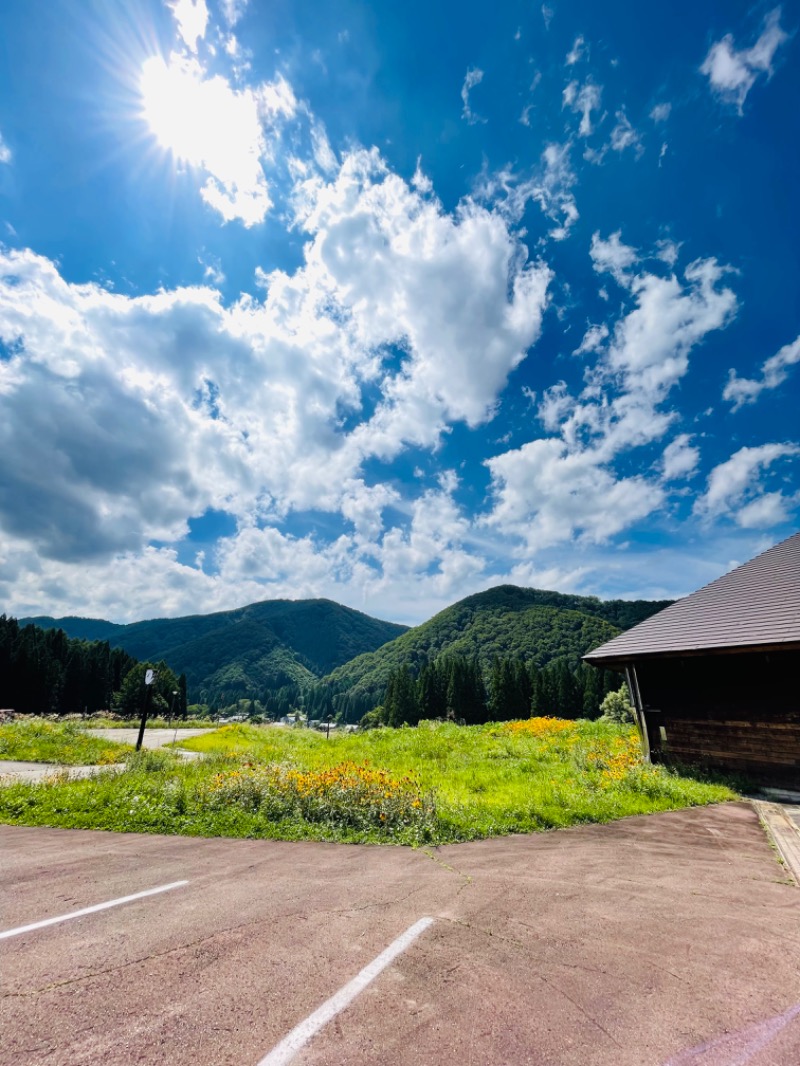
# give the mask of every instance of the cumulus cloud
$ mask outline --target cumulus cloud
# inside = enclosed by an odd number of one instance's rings
[[[568,107],[574,113],[582,115],[579,127],[579,135],[583,137],[589,136],[593,131],[592,112],[599,111],[601,103],[602,87],[595,84],[590,79],[581,86],[577,81],[570,82],[562,92],[562,107]]]
[[[454,421],[476,426],[491,417],[508,377],[538,338],[550,279],[548,267],[530,260],[504,215],[467,199],[449,214],[429,191],[415,189],[389,170],[376,152],[351,152],[334,177],[307,179],[297,191],[297,223],[306,233],[304,261],[294,273],[261,271],[264,298],[246,296],[227,306],[213,287],[193,287],[133,298],[64,279],[54,263],[25,250],[0,253],[0,447],[6,460],[0,476],[0,523],[6,543],[16,545],[6,570],[36,555],[41,608],[60,582],[74,585],[76,566],[95,587],[115,559],[127,574],[145,555],[159,575],[169,571],[159,614],[210,603],[222,606],[270,595],[328,594],[353,603],[354,588],[369,596],[381,584],[403,599],[403,580],[393,553],[398,542],[419,561],[436,536],[449,536],[427,560],[443,590],[482,572],[482,557],[463,543],[468,522],[458,514],[451,481],[424,497],[424,506],[402,500],[393,486],[365,477],[368,458],[392,459],[409,446],[435,448]],[[234,518],[239,531],[194,566],[176,562],[172,546],[185,541],[189,521],[213,508]],[[287,515],[306,511],[334,513],[346,532],[332,540],[293,537],[279,528]],[[14,581],[14,603],[29,602],[33,592]],[[387,509],[409,516],[385,528]],[[230,594],[217,585],[218,574],[230,577]],[[146,593],[132,601],[147,610]]]
[[[688,434],[681,434],[668,444],[664,451],[662,459],[662,467],[664,480],[669,481],[687,478],[694,473],[698,465],[700,457],[700,450],[691,444],[692,437]]]
[[[739,50],[734,47],[734,37],[730,33],[712,45],[700,69],[701,73],[707,75],[712,91],[725,102],[735,105],[741,115],[745,100],[759,75],[772,76],[772,62],[779,47],[789,38],[780,25],[781,8],[779,7],[772,10],[766,17],[761,34],[751,47]]]
[[[663,489],[641,477],[616,478],[592,449],[571,450],[563,440],[552,438],[533,441],[487,461],[495,494],[495,504],[488,522],[523,538],[530,549],[539,550],[577,537],[588,542],[601,542],[633,524],[660,506],[664,498]]]
[[[461,96],[463,105],[462,110],[462,118],[470,124],[485,123],[486,119],[473,111],[470,104],[470,96],[471,90],[481,83],[485,73],[477,67],[475,68],[468,68],[461,90]]]
[[[397,345],[409,354],[403,369],[384,384],[384,400],[368,426],[358,431],[359,441],[383,454],[394,455],[403,440],[432,443],[439,437],[442,420],[462,420],[473,426],[490,416],[499,391],[539,334],[551,271],[542,263],[528,263],[521,243],[512,236],[502,215],[466,200],[454,215],[446,215],[438,202],[415,191],[386,169],[376,152],[357,152],[347,159],[335,182],[307,181],[297,208],[304,228],[317,235],[307,250],[309,267],[325,276],[335,299],[348,307],[357,339],[370,347]]]
[[[762,364],[760,379],[740,378],[732,367],[729,371],[729,378],[723,392],[723,399],[732,403],[734,412],[748,403],[753,403],[763,391],[776,388],[784,382],[789,375],[791,367],[800,362],[800,335],[794,341],[784,346],[773,356],[769,358]]]
[[[0,164],[9,164],[12,159],[12,154],[11,150],[5,142],[0,131]]]
[[[670,392],[688,372],[690,352],[712,331],[725,327],[736,311],[734,292],[720,284],[725,271],[712,259],[689,264],[682,279],[629,270],[638,259],[637,251],[622,244],[618,232],[605,241],[595,234],[591,250],[596,269],[610,271],[629,295],[630,305],[607,335],[597,328],[586,343],[601,352],[581,394],[573,397],[563,382],[545,391],[538,413],[549,436],[486,461],[492,478],[493,506],[485,520],[489,525],[523,539],[529,551],[578,537],[582,541],[604,541],[663,505],[665,498],[664,482],[692,473],[698,457],[685,434],[666,447],[659,476],[620,476],[615,467],[619,455],[663,439],[675,419],[675,412],[661,409]]]
[[[800,446],[790,441],[741,448],[727,460],[713,468],[708,477],[706,491],[696,502],[694,510],[696,514],[705,518],[724,516],[731,517],[743,528],[761,528],[775,525],[787,520],[791,508],[798,502],[796,497],[786,495],[779,491],[767,491],[765,477],[770,467],[781,460],[793,459],[800,454]]]
[[[638,256],[635,248],[622,243],[620,229],[604,240],[600,236],[599,230],[595,232],[592,237],[590,252],[594,270],[599,273],[607,272],[611,274],[619,284],[624,285],[630,284],[626,272],[637,262]]]
[[[167,5],[171,11],[176,22],[178,33],[186,46],[191,52],[197,53],[198,41],[204,39],[208,25],[209,15],[206,0],[168,0]]]

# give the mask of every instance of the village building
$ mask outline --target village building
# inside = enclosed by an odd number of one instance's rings
[[[601,646],[584,657],[591,665],[625,672],[646,756],[654,762],[678,762],[743,773],[758,783],[800,788],[800,537],[800,532]]]

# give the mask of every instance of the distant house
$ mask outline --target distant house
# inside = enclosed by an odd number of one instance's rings
[[[800,536],[799,532],[726,575],[672,605],[583,657],[594,666],[625,671],[646,753],[653,762],[677,761],[744,773],[761,782],[800,788]]]

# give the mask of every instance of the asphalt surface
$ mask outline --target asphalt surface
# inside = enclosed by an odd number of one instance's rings
[[[171,729],[155,728],[146,728],[142,747],[147,748],[159,748],[172,743],[174,739],[179,743],[183,740],[213,731],[213,728],[175,728]],[[102,737],[112,741],[134,745],[138,737],[138,729],[120,728],[99,728],[89,730],[92,736]]]
[[[0,783],[18,782],[37,783],[57,773],[66,773],[71,777],[78,778],[92,776],[98,773],[121,770],[122,765],[100,766],[68,766],[59,764],[27,762],[11,760],[0,760]],[[147,729],[143,741],[143,747],[153,749],[196,736],[213,731],[209,729]],[[114,742],[134,745],[138,737],[138,729],[107,729],[91,729],[92,734]],[[185,759],[190,760],[202,758],[202,753],[172,749],[175,753]]]
[[[85,1064],[256,1065],[289,1033],[422,917],[435,921],[291,1060],[301,1066],[378,1063],[402,1066],[521,1066],[796,1066],[800,1061],[800,889],[788,883],[750,804],[740,803],[628,819],[612,824],[419,851],[409,849],[258,841],[206,840],[0,826],[2,931],[185,879],[182,887],[0,941],[0,1066],[81,1066]]]

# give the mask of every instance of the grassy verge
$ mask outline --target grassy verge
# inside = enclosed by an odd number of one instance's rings
[[[418,844],[447,842],[611,820],[624,816],[737,798],[727,785],[704,781],[641,763],[635,732],[611,724],[535,719],[527,722],[464,728],[427,722],[415,728],[327,738],[310,731],[257,729],[233,724],[185,744],[208,755],[206,760],[185,765],[164,752],[143,752],[128,761],[128,770],[116,776],[35,786],[17,785],[0,790],[0,822],[184,834]]]
[[[88,735],[76,722],[57,722],[36,718],[27,718],[0,725],[0,759],[70,765],[85,765],[110,764],[123,761],[132,749],[129,745],[125,745]]]

